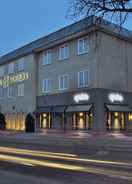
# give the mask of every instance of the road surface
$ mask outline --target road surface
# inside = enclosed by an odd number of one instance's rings
[[[75,154],[68,153],[64,151],[65,152],[53,151],[49,151],[42,149],[36,149],[36,145],[28,146],[20,148],[20,147],[8,145],[5,146],[1,145],[0,148],[0,184],[42,184],[101,184],[132,184],[132,162],[130,161],[126,162],[122,161],[114,161],[103,159],[96,159],[92,157]]]

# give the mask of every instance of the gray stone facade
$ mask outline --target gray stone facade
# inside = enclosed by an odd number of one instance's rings
[[[106,21],[94,17],[90,17],[62,29],[58,31],[33,42],[6,55],[0,58],[0,68],[4,67],[4,76],[0,77],[2,80],[6,77],[27,72],[29,76],[28,80],[21,82],[16,82],[14,85],[14,96],[9,99],[7,92],[7,87],[4,88],[4,94],[0,99],[0,104],[1,112],[6,115],[6,120],[11,125],[15,122],[17,122],[15,126],[11,129],[20,129],[16,126],[22,122],[23,129],[24,131],[24,122],[26,115],[30,112],[36,116],[36,128],[64,128],[71,129],[75,128],[86,129],[105,131],[108,129],[118,129],[131,130],[132,87],[131,82],[132,64],[131,60],[132,56],[132,32],[125,29],[119,30],[117,26]],[[78,85],[78,72],[89,70],[89,81],[87,87],[81,89]],[[78,55],[78,40],[81,38],[85,38],[88,42],[89,49],[87,53]],[[65,90],[59,90],[59,75],[69,75],[69,88]],[[59,48],[65,44],[67,44],[69,49],[69,57],[63,60],[59,60]],[[51,79],[52,83],[52,89],[46,94],[42,89],[43,79]],[[48,50],[52,51],[52,60],[51,64],[43,65],[43,54]],[[81,94],[83,93],[87,94],[90,98],[77,103],[73,100],[74,94]],[[22,58],[24,59],[24,71],[20,72],[17,71],[18,60]],[[24,83],[24,96],[18,97],[18,83]],[[14,63],[15,67],[13,74],[8,75],[7,71],[10,63]],[[110,102],[108,95],[113,94],[120,100],[115,102]],[[75,111],[67,112],[69,107],[75,107]]]

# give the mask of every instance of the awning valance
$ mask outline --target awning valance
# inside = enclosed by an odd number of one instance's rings
[[[67,110],[65,111],[68,112],[86,112],[90,111],[91,107],[92,109],[92,104],[90,105],[80,105],[72,106],[68,106]]]
[[[64,106],[57,106],[52,108],[54,109],[52,111],[55,113],[63,113],[64,112],[66,107]]]
[[[129,106],[125,105],[106,105],[107,109],[112,112],[132,112],[132,110]]]
[[[39,108],[38,107],[37,112],[42,113],[51,112],[52,111],[50,107],[41,107],[43,108]]]

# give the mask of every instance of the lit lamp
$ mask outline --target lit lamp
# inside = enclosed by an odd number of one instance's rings
[[[82,111],[80,114],[79,112],[79,116],[82,117],[83,115]]]
[[[130,120],[128,121],[132,121],[132,113],[129,113],[128,119]]]

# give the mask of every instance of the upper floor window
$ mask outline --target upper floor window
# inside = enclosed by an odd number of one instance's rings
[[[25,70],[24,69],[24,65],[25,63],[23,58],[19,60],[18,61],[18,72]]]
[[[4,96],[4,89],[1,85],[0,87],[0,98],[3,98]]]
[[[4,67],[2,67],[4,66],[0,67],[0,77],[4,76]]]
[[[15,90],[14,86],[9,86],[7,89],[7,94],[9,98],[16,96],[15,95]]]
[[[64,44],[66,45],[60,46],[59,51],[59,60],[63,60],[68,58],[69,56],[69,45],[68,44]]]
[[[14,63],[10,63],[8,66],[8,74],[10,74],[14,73]]]
[[[69,75],[62,75],[60,76],[59,77],[59,88],[60,90],[64,90],[69,88]]]
[[[18,84],[18,97],[23,97],[24,95],[24,83],[20,83],[22,84]]]
[[[78,72],[78,86],[79,88],[84,87],[88,87],[89,83],[89,72],[87,69],[86,71],[82,71]]]
[[[78,40],[78,55],[88,53],[89,47],[88,43],[88,39],[86,38],[82,38]]]
[[[46,93],[51,91],[51,79],[44,79],[42,83],[42,92],[46,92]]]
[[[51,50],[48,50],[43,53],[42,61],[42,65],[47,65],[52,63],[52,54]]]

